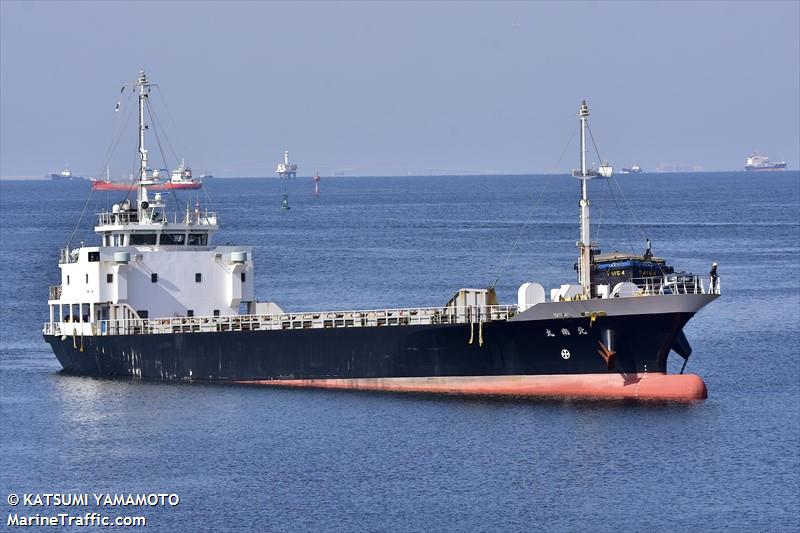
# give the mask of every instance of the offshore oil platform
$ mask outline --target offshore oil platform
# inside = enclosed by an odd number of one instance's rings
[[[278,164],[275,171],[279,179],[292,179],[296,178],[297,168],[297,163],[290,163],[289,158],[289,151],[285,149],[284,154],[284,158],[283,162]]]

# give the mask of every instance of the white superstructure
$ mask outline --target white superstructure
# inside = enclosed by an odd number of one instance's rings
[[[137,83],[139,102],[139,155],[140,165],[135,203],[129,200],[114,205],[112,210],[99,213],[95,231],[101,238],[101,245],[62,249],[60,254],[61,284],[50,288],[50,321],[60,323],[60,330],[87,335],[95,333],[96,325],[109,320],[132,320],[160,317],[225,316],[247,314],[254,306],[252,248],[239,246],[212,246],[211,240],[218,228],[216,214],[202,209],[198,203],[180,212],[168,213],[160,192],[150,196],[147,188],[157,182],[157,172],[148,166],[148,152],[145,146],[145,108],[151,84],[142,70]]]

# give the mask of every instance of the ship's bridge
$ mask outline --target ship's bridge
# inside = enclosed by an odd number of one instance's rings
[[[111,211],[103,211],[98,214],[98,223],[94,231],[102,236],[102,246],[210,246],[210,236],[218,229],[216,212],[203,211],[197,206],[192,210],[187,206],[186,211],[179,216],[177,212],[169,218],[158,195],[153,203],[144,202],[140,209],[131,206],[129,201],[114,205]]]

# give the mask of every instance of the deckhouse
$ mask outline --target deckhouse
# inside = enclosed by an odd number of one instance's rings
[[[65,247],[60,254],[61,284],[49,289],[50,322],[60,322],[62,330],[91,335],[96,325],[118,320],[136,320],[158,317],[227,316],[249,313],[254,304],[252,247],[238,246],[212,246],[212,238],[218,227],[216,214],[200,208],[199,202],[192,209],[188,204],[183,212],[169,213],[161,194],[148,195],[148,187],[156,184],[157,170],[150,169],[145,141],[145,108],[151,85],[142,70],[135,86],[139,96],[139,154],[140,166],[135,200],[127,198],[109,211],[99,213],[95,231],[100,237],[100,246]]]

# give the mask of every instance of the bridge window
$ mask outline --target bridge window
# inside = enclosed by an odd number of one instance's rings
[[[213,309],[213,316],[215,317],[219,317],[220,315],[220,311],[219,309],[215,309],[214,311]]]
[[[158,274],[156,273],[151,273],[151,282],[153,283],[157,283],[158,279]]]
[[[165,233],[161,234],[160,243],[162,245],[184,245],[186,242],[186,235],[183,233]]]
[[[130,245],[155,245],[157,236],[155,233],[139,234],[135,233],[130,235]]]
[[[187,312],[187,317],[194,317],[194,310],[188,309]]]
[[[147,310],[137,310],[137,313],[141,319],[147,319],[149,314]]]
[[[192,245],[203,246],[207,245],[207,241],[208,235],[204,233],[203,234],[195,233],[190,233],[188,236],[188,245]]]
[[[88,262],[99,262],[100,258],[100,253],[97,251],[91,251],[89,252],[88,253]]]

